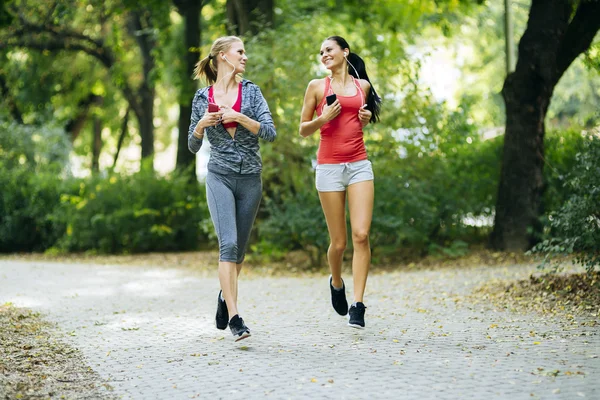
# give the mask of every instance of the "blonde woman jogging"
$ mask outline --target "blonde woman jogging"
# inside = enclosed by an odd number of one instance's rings
[[[269,108],[258,86],[248,80],[239,77],[245,70],[248,59],[242,40],[232,35],[215,40],[207,57],[197,63],[194,78],[204,77],[210,86],[198,90],[193,100],[191,121],[188,137],[188,145],[191,152],[198,153],[205,136],[211,145],[206,182],[207,203],[219,242],[219,254],[218,273],[221,290],[218,297],[216,319],[216,327],[224,330],[228,325],[236,342],[250,336],[250,330],[238,313],[238,281],[253,224],[258,210],[262,194],[262,164],[259,148],[259,139],[271,142],[275,139],[276,133]]]

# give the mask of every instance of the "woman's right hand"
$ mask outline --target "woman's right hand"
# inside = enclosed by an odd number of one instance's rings
[[[341,110],[341,104],[339,103],[339,99],[336,99],[335,102],[330,105],[325,104],[322,110],[321,118],[325,120],[326,121],[330,121],[332,120],[340,114]]]

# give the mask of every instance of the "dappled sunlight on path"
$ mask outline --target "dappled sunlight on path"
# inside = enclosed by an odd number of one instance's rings
[[[240,311],[254,336],[234,344],[228,330],[220,331],[213,326],[218,286],[217,275],[180,267],[73,264],[1,260],[0,265],[0,301],[39,310],[60,326],[65,339],[82,351],[91,367],[109,382],[119,396],[137,399],[170,399],[240,397],[311,398],[347,398],[462,399],[486,397],[508,399],[598,397],[600,393],[600,339],[597,328],[531,314],[515,314],[469,298],[470,291],[489,279],[527,277],[534,269],[533,265],[479,268],[415,270],[378,273],[368,278],[366,330],[349,329],[346,317],[340,317],[331,309],[326,275],[244,278],[239,287]],[[345,274],[348,296],[352,293],[351,277]]]

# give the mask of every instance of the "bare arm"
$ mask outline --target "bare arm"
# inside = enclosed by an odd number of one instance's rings
[[[313,120],[318,98],[318,95],[322,89],[319,80],[314,80],[309,83],[306,91],[302,108],[300,125],[299,130],[299,134],[304,137],[310,136],[327,122],[336,117],[341,111],[341,107],[337,99],[331,106],[324,105],[322,115]]]
[[[366,109],[366,103],[371,87],[368,81],[361,79],[359,83],[365,95],[364,103],[358,113],[359,119],[363,128],[368,125],[369,122],[372,115],[371,111]]]

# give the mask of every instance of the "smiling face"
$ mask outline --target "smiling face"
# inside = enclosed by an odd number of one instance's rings
[[[320,53],[321,61],[326,68],[330,70],[334,69],[343,65],[344,63],[344,51],[348,52],[348,49],[342,49],[336,41],[332,40],[325,40],[321,46]]]
[[[221,52],[221,57],[226,57],[226,59],[222,58],[218,61],[223,63],[224,61],[225,65],[231,66],[231,63],[235,68],[235,72],[236,74],[245,72],[246,62],[248,58],[246,54],[243,42],[239,41],[234,41],[230,46],[227,51]]]

